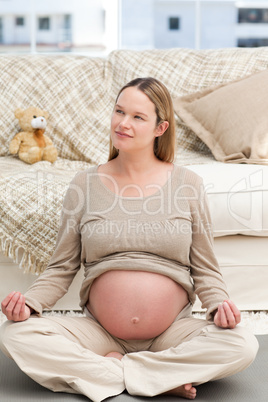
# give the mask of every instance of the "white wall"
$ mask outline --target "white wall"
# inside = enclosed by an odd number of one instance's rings
[[[13,41],[16,43],[24,44],[29,42],[28,37],[29,39],[30,28],[30,24],[29,17],[27,16],[22,15],[23,18],[24,16],[24,25],[22,26],[17,26],[15,23],[15,18],[14,16],[10,17],[9,22],[10,20],[10,24],[12,24],[12,29],[10,30],[13,34]],[[20,17],[20,15],[17,16]]]
[[[237,10],[235,6],[235,2],[230,2],[218,1],[217,3],[209,2],[202,2],[201,7],[201,24],[200,47],[203,48],[216,48],[235,47],[237,44],[236,34],[237,16]]]
[[[198,43],[201,48],[231,47],[236,46],[236,33],[237,17],[236,2],[227,0],[207,1],[200,1],[200,16],[201,28],[199,32],[200,36],[199,41],[196,40],[197,29],[196,2],[191,0],[122,0],[122,48],[142,49],[147,48],[163,48],[182,47],[195,48]],[[168,25],[169,17],[179,17],[180,21],[180,26],[179,30],[170,30]]]
[[[80,3],[92,2],[92,0],[7,0],[0,0],[0,14],[14,13],[15,12],[19,14],[31,14],[32,5],[34,5],[36,10],[41,13],[47,13],[48,11],[54,13],[62,13],[62,10],[67,10],[72,11],[76,7],[78,7]]]
[[[155,47],[159,48],[180,47],[195,48],[197,44],[196,37],[197,17],[195,1],[181,1],[155,0],[155,6],[154,10],[155,20]],[[236,46],[236,30],[237,14],[235,2],[228,1],[219,1],[215,2],[209,1],[202,1],[199,6],[200,8],[200,22],[201,28],[199,33],[200,35],[198,43],[201,48],[210,48],[231,47]],[[169,30],[168,23],[169,17],[180,17],[180,30]]]
[[[191,1],[177,1],[156,0],[154,6],[154,44],[156,48],[186,47],[193,48],[195,47],[195,4]],[[180,21],[180,30],[169,30],[168,23],[169,17],[179,17]]]
[[[236,36],[239,38],[267,38],[268,36],[268,24],[262,23],[264,24],[258,23],[260,24],[250,24],[244,23],[242,24],[238,24],[236,28]],[[268,9],[268,4],[267,7]]]
[[[120,36],[121,26],[120,11],[119,11],[121,0],[103,0],[102,2],[105,13],[105,23],[104,40],[104,44],[106,49],[106,53],[110,52],[121,47]]]
[[[238,38],[268,38],[268,24],[238,24],[237,17],[238,15],[237,6],[258,7],[268,8],[268,1],[257,1],[251,0],[238,2],[234,0],[199,0],[200,16],[200,29],[198,29],[196,14],[196,1],[192,0],[122,0],[122,47],[135,49],[154,48],[186,47],[191,48],[198,46],[203,49],[208,48],[220,48],[233,47],[237,46]],[[173,16],[180,18],[180,30],[169,30],[168,25],[168,18]]]
[[[30,23],[32,8],[34,5],[36,17],[36,34],[37,42],[44,43],[57,43],[62,25],[63,16],[67,14],[72,15],[72,35],[73,43],[78,46],[89,45],[102,44],[104,35],[103,10],[103,0],[11,0],[0,0],[0,13],[3,23],[3,41],[5,44],[20,43],[30,43]],[[50,17],[51,23],[50,30],[38,30],[38,17]],[[15,26],[15,16],[24,16],[26,24],[24,28]],[[114,0],[109,1],[114,2]]]
[[[73,25],[73,43],[78,45],[97,44],[101,44],[103,40],[104,29],[103,20],[103,12],[102,5],[100,0],[88,1],[90,0],[78,0],[77,5],[72,11],[73,19],[72,23]]]
[[[154,0],[122,0],[121,17],[121,47],[123,48],[146,49],[154,47],[154,19],[153,8]]]

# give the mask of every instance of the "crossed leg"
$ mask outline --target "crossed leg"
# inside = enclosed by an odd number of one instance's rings
[[[62,392],[83,394],[95,402],[99,402],[110,396],[118,395],[125,390],[123,366],[119,360],[104,358],[105,354],[112,350],[125,353],[119,345],[101,326],[92,319],[81,317],[42,317],[32,316],[26,321],[14,323],[10,321],[5,322],[0,328],[0,347],[5,354],[13,359],[26,374],[41,385],[55,392]]]
[[[255,358],[258,348],[257,339],[241,327],[230,330],[221,329],[204,321],[191,318],[185,318],[175,322],[168,330],[154,340],[148,350],[129,353],[94,320],[82,317],[40,317],[32,316],[28,321],[15,323],[7,322],[1,326],[0,346],[4,353],[13,359],[23,371],[40,384],[54,391],[84,394],[95,402],[99,402],[110,396],[117,395],[126,390],[133,395],[153,396],[166,393],[194,399],[196,394],[195,385],[231,375],[246,368]]]
[[[155,339],[148,351],[126,354],[122,359],[124,370],[124,377],[127,391],[132,395],[153,396],[165,393],[179,395],[193,400],[196,395],[195,386],[203,383],[232,375],[247,368],[255,358],[258,350],[258,343],[255,337],[246,329],[238,326],[233,329],[222,329],[204,320],[188,317],[174,322],[165,332]]]

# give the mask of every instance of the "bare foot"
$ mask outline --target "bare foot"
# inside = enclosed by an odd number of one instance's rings
[[[123,356],[121,353],[117,352],[112,352],[108,353],[105,357],[111,357],[116,358],[120,360],[124,357]]]
[[[196,395],[196,388],[193,387],[191,383],[190,383],[178,387],[163,394],[169,395],[173,395],[182,397],[188,399],[195,399]]]

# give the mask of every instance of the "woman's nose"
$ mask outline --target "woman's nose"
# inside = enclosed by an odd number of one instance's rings
[[[129,117],[125,115],[120,122],[120,125],[123,127],[129,127],[130,125],[130,121]]]

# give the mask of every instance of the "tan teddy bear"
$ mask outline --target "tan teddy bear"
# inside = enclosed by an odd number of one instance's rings
[[[18,154],[19,158],[23,161],[30,164],[43,160],[48,161],[53,163],[57,158],[57,151],[52,142],[44,133],[48,116],[49,113],[36,107],[30,107],[24,110],[19,108],[15,112],[15,116],[19,121],[20,126],[22,130],[21,132],[17,133],[10,143],[9,150],[11,154]]]

